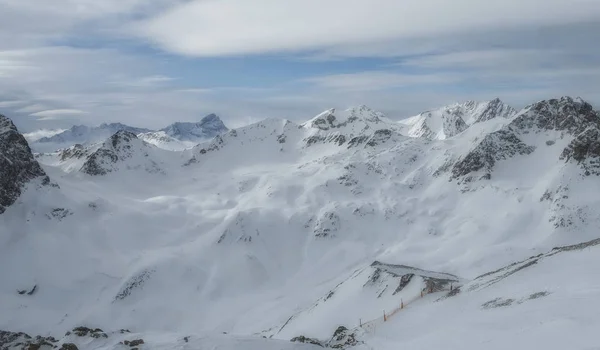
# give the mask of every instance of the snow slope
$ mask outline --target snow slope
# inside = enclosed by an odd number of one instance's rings
[[[366,343],[359,345],[357,349],[395,349],[399,348],[422,349],[444,348],[477,349],[537,348],[544,349],[593,349],[599,345],[594,331],[600,326],[600,320],[597,315],[597,302],[600,295],[598,287],[600,274],[598,270],[600,242],[596,240],[580,247],[569,247],[563,252],[553,251],[548,254],[531,258],[477,279],[465,285],[456,296],[441,300],[431,296],[409,306],[404,311],[378,327],[375,332],[369,332],[360,338]]]
[[[518,112],[498,99],[491,100],[493,101],[482,102],[468,101],[464,103],[459,103],[447,106],[422,113],[416,116],[405,119],[398,122],[407,128],[407,135],[413,137],[423,137],[441,140],[455,136],[463,132],[470,126],[476,123],[483,122],[496,118],[510,119]]]
[[[46,173],[60,186],[60,192],[26,188],[0,219],[0,329],[58,336],[80,325],[114,331],[124,328],[140,334],[238,335],[288,340],[301,335],[326,341],[341,324],[353,330],[361,320],[377,317],[385,310],[396,309],[402,299],[418,297],[431,278],[455,279],[459,284],[510,263],[551,250],[555,246],[576,243],[597,238],[600,225],[597,134],[599,115],[585,102],[567,97],[537,102],[512,116],[485,117],[454,136],[441,138],[407,136],[405,127],[364,106],[344,111],[330,110],[300,125],[287,120],[269,119],[227,132],[185,151],[166,151],[148,144],[131,133],[119,132],[101,143],[38,156]],[[479,317],[479,305],[493,298],[512,296],[496,282],[476,303],[461,295],[442,301],[449,311],[440,313],[439,338],[431,338],[433,343],[449,336],[442,325],[457,325],[452,318],[464,319],[462,334],[468,333],[469,316]],[[440,303],[430,304],[426,301],[438,298],[435,292],[394,316],[394,322],[423,309],[423,316],[414,316],[422,328]],[[512,293],[522,299],[541,290],[548,280],[531,278],[521,280]],[[367,334],[358,340],[381,350],[403,342],[402,336],[388,335],[393,342]],[[516,328],[500,331],[483,327],[480,334],[508,334]],[[571,268],[568,258],[558,273],[568,275]],[[570,274],[570,283],[578,284],[583,275]],[[424,348],[428,340],[419,338],[413,343]],[[547,310],[535,317],[552,317],[552,311]],[[400,291],[396,290],[410,275],[414,275]],[[512,320],[508,314],[497,321]]]

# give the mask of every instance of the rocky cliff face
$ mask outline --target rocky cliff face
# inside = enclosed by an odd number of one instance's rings
[[[50,179],[34,158],[30,148],[24,137],[20,134],[15,126],[10,119],[0,114],[0,215],[4,212],[8,206],[12,205],[20,195],[23,187],[32,180],[36,179],[40,179],[42,185],[50,185]]]

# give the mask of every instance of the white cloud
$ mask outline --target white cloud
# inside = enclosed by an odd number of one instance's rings
[[[502,98],[518,107],[537,99],[565,94],[578,95],[598,103],[600,49],[593,45],[591,38],[600,28],[597,24],[586,29],[584,21],[598,18],[600,2],[595,0],[508,0],[501,2],[478,0],[320,0],[105,0],[0,0],[0,112],[14,117],[22,130],[66,128],[74,123],[95,124],[114,121],[149,127],[161,127],[177,120],[197,120],[207,113],[221,114],[227,124],[236,126],[265,117],[279,117],[304,120],[326,108],[366,104],[398,118],[459,100]],[[253,87],[235,86],[236,81],[228,75],[221,86],[203,81],[203,73],[215,82],[220,72],[212,71],[211,60],[173,59],[171,55],[149,50],[137,50],[137,45],[147,45],[147,39],[170,51],[195,56],[241,55],[279,52],[277,66],[272,72],[263,62],[248,61],[247,69],[257,68],[271,76]],[[322,62],[297,62],[300,60],[341,60],[333,75],[319,66]],[[350,57],[383,57],[387,60],[364,63],[345,60]],[[279,77],[289,60],[293,60],[294,78]],[[198,80],[194,82],[177,63],[182,61]],[[143,41],[131,42],[130,27],[135,27],[134,40],[141,36]],[[303,74],[303,63],[308,71],[319,71],[322,75]],[[240,75],[240,82],[248,84],[249,78]],[[56,41],[74,46],[56,46]]]
[[[88,114],[88,112],[80,110],[74,109],[54,109],[50,110],[45,110],[36,112],[29,115],[33,117],[38,117],[39,119],[46,120],[54,120],[72,116],[75,115],[80,116],[78,115]]]
[[[493,1],[471,0],[412,0],[408,1],[388,0],[216,0],[202,1],[196,0],[175,7],[137,25],[136,32],[168,50],[182,54],[198,56],[212,56],[307,50],[396,40],[403,38],[414,38],[474,30],[478,31],[524,25],[561,24],[600,18],[600,2],[593,0],[515,0]]]
[[[31,132],[22,134],[27,140],[29,142],[33,142],[45,137],[50,137],[54,135],[58,134],[66,130],[67,129],[41,129]]]
[[[8,100],[6,101],[0,101],[0,108],[5,108],[22,106],[23,105],[28,103],[26,101],[12,100]]]

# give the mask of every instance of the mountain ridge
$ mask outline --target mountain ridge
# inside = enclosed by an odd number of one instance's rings
[[[61,196],[43,199],[52,205],[48,215],[38,209],[39,194],[34,190],[26,192],[0,218],[0,265],[19,266],[19,273],[0,269],[0,298],[0,329],[10,328],[32,334],[62,334],[84,324],[111,329],[152,330],[182,334],[243,334],[286,339],[328,339],[342,323],[351,331],[363,321],[382,317],[382,311],[396,310],[402,301],[419,298],[430,274],[460,276],[466,280],[557,247],[595,239],[600,225],[599,174],[598,113],[584,101],[567,97],[538,101],[513,115],[505,108],[463,107],[488,113],[459,115],[468,128],[444,139],[408,136],[406,126],[364,106],[344,110],[329,110],[304,123],[271,118],[225,132],[188,150],[167,151],[147,143],[137,135],[120,130],[99,144],[77,146],[36,157],[45,172],[60,185]],[[558,272],[578,282],[568,263],[553,267],[551,276],[508,286],[499,282],[482,294],[452,297],[434,304],[442,295],[423,296],[396,318],[413,317],[420,309],[451,308],[455,300],[477,299],[466,317],[506,306],[511,298],[515,308],[569,295],[552,276]],[[356,333],[357,346],[370,341],[369,335]],[[551,294],[538,300],[529,296],[544,291]],[[37,285],[34,295],[16,293],[31,290]],[[449,323],[452,315],[440,315]]]

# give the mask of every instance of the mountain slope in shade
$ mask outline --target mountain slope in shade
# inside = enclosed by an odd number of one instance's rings
[[[0,215],[4,212],[8,206],[12,205],[21,194],[22,188],[32,181],[37,179],[41,185],[50,185],[50,179],[34,158],[30,148],[26,140],[18,131],[16,127],[9,118],[0,114]]]

